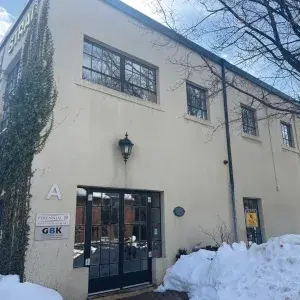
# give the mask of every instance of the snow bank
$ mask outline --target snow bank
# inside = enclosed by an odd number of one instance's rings
[[[244,242],[236,243],[231,246],[225,244],[215,253],[203,250],[181,257],[176,264],[167,270],[163,283],[157,291],[162,292],[167,290],[186,291],[192,300],[300,300],[300,235],[287,235],[271,239],[265,244],[259,245],[253,244],[248,251]]]
[[[61,300],[63,299],[56,291],[37,285],[30,283],[20,283],[19,277],[15,275],[3,276],[0,275],[0,299],[3,300]]]

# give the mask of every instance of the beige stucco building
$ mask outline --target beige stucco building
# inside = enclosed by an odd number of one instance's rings
[[[58,290],[67,299],[86,299],[88,294],[151,282],[159,285],[166,270],[173,262],[179,248],[191,248],[202,241],[202,246],[215,244],[199,227],[211,232],[218,226],[218,215],[234,235],[233,200],[236,208],[236,229],[239,240],[261,242],[272,236],[300,232],[299,208],[300,183],[299,130],[293,118],[269,120],[264,118],[265,109],[254,111],[245,95],[227,87],[229,120],[234,120],[237,109],[243,112],[241,120],[229,124],[232,171],[230,178],[231,159],[228,155],[228,136],[224,122],[224,91],[211,98],[208,84],[210,74],[195,69],[186,81],[180,65],[170,63],[170,58],[183,58],[188,52],[191,65],[202,65],[204,57],[221,70],[222,60],[198,46],[173,33],[159,24],[117,0],[50,0],[49,23],[55,46],[55,77],[59,94],[54,113],[55,127],[43,151],[35,157],[33,167],[36,171],[32,183],[31,237],[26,263],[26,279]],[[3,59],[0,91],[4,93],[8,85],[13,84],[27,27],[21,23],[32,13],[35,1],[30,1],[19,20],[2,44],[0,52]],[[37,213],[62,213],[71,218],[63,227],[61,236],[36,238],[41,226],[36,226]],[[286,96],[227,63],[228,76],[236,76],[247,82],[254,93],[261,89],[272,91],[271,100]],[[124,138],[126,131],[134,144],[131,155],[125,165],[119,146],[119,140]],[[175,216],[175,207],[182,207],[186,213],[181,217]],[[163,47],[154,42],[158,40],[169,41]],[[246,228],[246,216],[255,220],[249,220]],[[231,188],[234,179],[234,195]]]

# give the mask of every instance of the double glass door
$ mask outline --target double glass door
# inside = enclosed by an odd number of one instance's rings
[[[151,231],[151,193],[122,191],[117,191],[98,189],[86,189],[86,211],[84,247],[84,256],[85,266],[89,266],[89,292],[90,294],[102,291],[112,290],[136,285],[144,283],[151,282],[152,278],[151,265],[152,250]]]

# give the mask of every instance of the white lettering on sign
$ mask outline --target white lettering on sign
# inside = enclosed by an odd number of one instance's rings
[[[69,226],[70,222],[70,214],[68,213],[37,213],[36,220],[36,225],[37,227],[56,226]]]
[[[14,49],[14,48],[18,42],[24,34],[32,21],[37,7],[37,2],[36,0],[32,7],[22,20],[21,22],[13,34],[10,40],[9,45],[8,53],[12,53]]]
[[[58,201],[59,200],[62,200],[62,198],[60,190],[58,184],[53,184],[50,189],[48,194],[46,198],[46,200],[48,200],[52,197],[56,197]]]

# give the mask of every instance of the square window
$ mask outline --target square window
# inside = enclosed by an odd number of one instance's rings
[[[292,128],[291,124],[285,123],[286,122],[281,122],[281,129],[283,141],[283,144],[288,147],[294,147],[293,136],[292,132]]]
[[[242,108],[242,120],[243,132],[250,135],[257,136],[258,136],[257,126],[256,121],[256,113],[254,109],[242,105],[241,110]]]
[[[187,102],[188,114],[197,117],[197,118],[206,120],[208,119],[207,102],[206,91],[205,90],[187,83]]]

